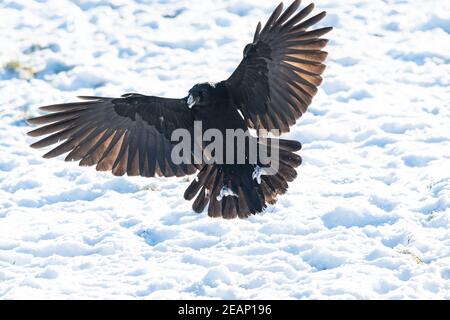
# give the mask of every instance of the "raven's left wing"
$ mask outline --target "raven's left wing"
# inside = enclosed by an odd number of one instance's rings
[[[194,120],[191,112],[187,106],[185,99],[170,99],[133,94],[129,94],[119,98],[79,97],[87,101],[41,107],[50,114],[27,120],[30,124],[43,126],[28,133],[31,137],[46,136],[45,138],[33,144],[33,148],[43,148],[55,144],[60,144],[43,157],[48,158],[53,158],[69,152],[65,161],[80,161],[81,166],[95,166],[98,171],[112,171],[114,175],[123,175],[152,177],[156,175],[168,177],[173,176],[182,176],[195,173],[198,169],[193,165],[184,164],[178,165],[174,164],[171,158],[173,145],[170,141],[171,135],[174,130],[182,128],[192,131]]]
[[[327,53],[321,50],[327,45],[327,40],[319,38],[333,28],[324,28],[310,31],[307,29],[320,21],[327,14],[323,12],[309,19],[305,20],[314,8],[313,4],[306,7],[294,16],[300,5],[301,0],[296,0],[283,14],[283,3],[277,7],[262,30],[259,22],[253,42],[244,48],[244,58],[238,67],[226,82],[231,90],[237,107],[242,113],[250,128],[271,130],[275,129],[286,132],[307,109],[317,91],[317,87],[322,83],[321,75],[326,67],[322,62],[326,59]]]

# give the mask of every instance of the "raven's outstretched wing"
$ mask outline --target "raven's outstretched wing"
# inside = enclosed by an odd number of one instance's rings
[[[250,128],[271,130],[276,128],[282,132],[288,132],[290,127],[306,111],[322,81],[321,75],[326,67],[323,63],[328,53],[321,51],[329,41],[319,38],[333,29],[330,27],[309,31],[308,28],[314,25],[324,18],[327,13],[323,12],[307,20],[304,20],[314,8],[313,3],[293,16],[300,6],[300,0],[296,0],[284,13],[282,2],[275,10],[262,30],[259,22],[255,35],[253,43],[246,46],[243,60],[228,80],[226,81],[231,89],[237,106],[242,112]]]
[[[32,137],[48,136],[33,144],[33,148],[41,148],[60,143],[57,147],[46,154],[44,158],[53,158],[69,152],[65,161],[80,161],[81,166],[96,166],[97,171],[111,171],[116,175],[123,175],[151,177],[156,175],[168,177],[173,176],[182,176],[195,173],[198,169],[193,165],[175,165],[171,159],[171,153],[173,146],[170,141],[171,134],[175,129],[184,128],[192,131],[193,117],[184,100],[180,99],[169,99],[133,94],[129,94],[119,98],[79,97],[86,101],[74,103],[46,106],[41,109],[52,113],[28,120],[30,124],[43,126],[28,133]]]

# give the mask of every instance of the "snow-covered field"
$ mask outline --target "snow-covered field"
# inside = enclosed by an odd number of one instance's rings
[[[116,96],[129,91],[183,98],[194,83],[226,79],[240,61],[244,45],[250,41],[258,19],[266,20],[277,0],[197,0],[177,1],[113,0],[0,0],[0,298],[135,298],[158,299],[198,298],[383,299],[430,298],[450,299],[450,1],[317,0],[317,10],[328,10],[328,17],[321,25],[333,25],[325,81],[307,116],[299,121],[289,136],[304,142],[304,164],[299,170],[299,177],[277,205],[269,207],[265,214],[242,221],[215,220],[194,213],[182,196],[190,179],[118,178],[57,160],[43,161],[41,152],[30,149],[25,118],[37,115],[39,105],[73,101],[78,94]]]

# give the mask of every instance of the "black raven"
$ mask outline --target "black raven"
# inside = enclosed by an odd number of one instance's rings
[[[301,164],[301,157],[294,152],[301,150],[301,144],[295,141],[270,138],[263,140],[256,136],[258,146],[275,146],[272,151],[279,154],[278,170],[271,174],[266,173],[259,155],[254,163],[221,163],[198,161],[175,163],[171,155],[175,145],[171,135],[178,129],[184,129],[193,134],[195,121],[202,121],[202,133],[209,129],[216,129],[223,133],[228,129],[255,129],[278,130],[282,133],[287,132],[306,111],[322,81],[321,75],[325,69],[326,52],[322,51],[328,41],[320,37],[331,31],[331,27],[309,30],[326,16],[325,11],[307,19],[314,7],[313,3],[299,11],[301,0],[295,0],[284,12],[282,3],[276,8],[263,28],[259,22],[252,42],[245,47],[243,61],[227,80],[215,84],[207,83],[195,85],[184,99],[170,99],[138,94],[127,94],[119,98],[91,97],[78,97],[84,101],[40,107],[49,114],[28,120],[29,124],[42,126],[28,133],[31,137],[47,136],[31,146],[40,149],[55,144],[60,144],[43,157],[52,158],[67,153],[66,161],[80,161],[81,166],[96,166],[97,171],[112,171],[113,175],[179,177],[200,172],[187,189],[184,196],[188,200],[194,199],[193,210],[200,213],[208,206],[208,213],[210,217],[243,218],[263,211],[267,205],[275,203],[278,196],[287,192],[288,184],[298,176],[295,168]],[[246,160],[252,151],[246,150]],[[200,148],[206,148],[203,142]]]

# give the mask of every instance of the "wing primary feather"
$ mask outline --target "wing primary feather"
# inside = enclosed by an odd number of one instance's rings
[[[79,128],[69,139],[49,152],[43,156],[46,159],[57,157],[70,151],[77,145],[80,140],[81,139],[88,135],[94,128],[90,129],[84,128]]]
[[[285,22],[296,12],[299,7],[301,3],[301,0],[295,0],[285,11],[277,21],[275,26],[280,26]]]
[[[310,14],[313,10],[315,6],[312,2],[311,4],[302,9],[300,12],[293,17],[287,22],[282,26],[281,31],[284,32],[288,29],[290,28],[301,21]]]
[[[123,139],[125,131],[123,130],[116,130],[113,137],[112,141],[110,143],[102,156],[98,162],[98,164],[96,168],[97,171],[109,171],[113,169],[113,166],[118,154],[122,142],[121,139]]]
[[[262,26],[261,22],[258,22],[258,23],[255,33],[253,41],[253,43],[257,43],[256,42],[259,38]]]
[[[155,136],[152,131],[149,130],[148,134],[148,138],[147,159],[148,172],[151,177],[155,176],[156,168],[157,164],[156,155],[156,141]]]
[[[166,171],[165,166],[164,155],[165,157],[164,150],[164,140],[163,142],[161,135],[160,137],[159,135],[155,137],[156,141],[156,150],[155,154],[156,166],[156,171],[159,176],[163,176]]]
[[[328,33],[333,30],[333,27],[323,27],[325,28],[314,29],[316,30],[307,31],[301,30],[282,37],[284,38],[279,40],[281,41],[285,41],[283,40],[291,41],[288,39],[293,39],[294,41],[303,40],[316,39]]]
[[[288,48],[302,50],[320,50],[324,48],[328,43],[328,39],[312,39],[308,40],[301,40],[289,41],[288,46]]]
[[[119,176],[123,176],[126,172],[127,163],[128,149],[130,132],[128,130],[126,131],[125,131],[117,157],[113,165],[113,174]]]
[[[126,130],[121,127],[125,125],[126,119],[124,118],[119,121],[116,124],[119,129],[115,129],[114,137],[102,156],[99,161],[99,163],[106,159],[105,158],[109,157],[112,150],[115,146],[119,140],[124,134]]]
[[[134,176],[138,175],[139,171],[136,167],[136,163],[135,161],[138,156],[138,144],[139,132],[135,132],[139,130],[135,125],[130,131],[130,138],[128,150],[127,173],[130,176]]]
[[[140,130],[139,147],[138,145],[139,155],[139,163],[140,175],[144,177],[149,177],[148,172],[148,166],[146,162],[147,151],[148,145],[148,134],[146,128],[141,128]]]
[[[316,24],[322,20],[326,15],[326,12],[324,11],[320,13],[300,23],[291,29],[291,32],[295,32],[303,30],[305,30],[310,27]]]
[[[71,137],[72,134],[78,129],[74,127],[70,127],[54,134],[39,141],[31,145],[30,147],[36,149],[47,147],[54,144],[65,140]]]
[[[80,163],[80,166],[92,166],[98,163],[107,148],[113,137],[114,131],[113,129],[109,128],[108,128],[104,134],[97,142],[87,153],[83,158]]]
[[[79,161],[85,157],[89,151],[96,143],[105,133],[107,129],[103,126],[94,128],[84,139],[79,141],[77,145],[66,157],[66,161]]]
[[[307,61],[318,62],[323,62],[327,57],[327,52],[315,50],[305,50],[291,49],[287,49],[283,52],[287,56],[298,57],[296,58],[302,59]]]
[[[280,3],[274,11],[266,23],[266,24],[261,32],[261,35],[264,36],[267,32],[267,31],[271,29],[274,23],[278,18],[282,12],[283,8],[283,3]]]
[[[36,125],[52,123],[65,120],[72,119],[77,116],[81,115],[84,109],[79,109],[81,110],[73,110],[62,112],[54,113],[34,118],[28,119],[27,121],[29,124]]]
[[[83,102],[69,103],[64,104],[60,104],[44,106],[43,106],[38,109],[48,112],[57,112],[64,111],[79,110],[83,110],[88,108],[92,106],[98,104],[98,101],[87,101]]]
[[[70,119],[59,122],[44,126],[29,132],[26,134],[32,137],[37,137],[57,132],[68,128],[72,126],[76,118],[72,118],[74,119]]]

